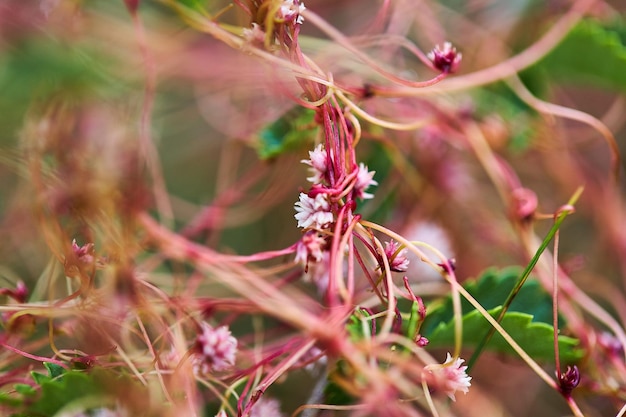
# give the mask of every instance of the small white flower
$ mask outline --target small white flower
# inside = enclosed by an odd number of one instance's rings
[[[326,228],[333,222],[334,218],[332,212],[330,212],[330,205],[325,194],[317,194],[315,198],[310,197],[304,193],[300,193],[299,201],[295,203],[294,207],[297,212],[294,217],[298,220],[298,227],[307,228],[314,228],[320,230]]]
[[[374,197],[373,194],[364,192],[371,186],[378,184],[373,178],[375,171],[368,171],[367,166],[362,163],[360,163],[358,168],[358,172],[356,177],[356,181],[354,187],[355,193],[357,198],[364,199],[370,199]]]
[[[250,415],[250,417],[283,417],[284,415],[280,410],[280,405],[279,401],[273,398],[261,398],[252,408]]]
[[[282,5],[280,7],[278,14],[280,19],[287,21],[293,20],[295,18],[297,24],[301,24],[304,22],[304,18],[300,15],[306,8],[303,2],[299,1],[297,7],[293,0],[284,0]]]
[[[228,417],[228,416],[224,410],[222,410],[218,412],[219,413],[214,416],[216,417]]]
[[[310,169],[311,176],[306,179],[313,184],[317,184],[321,183],[327,170],[327,154],[322,145],[323,144],[318,144],[313,151],[309,151],[309,155],[310,159],[306,160],[301,160],[301,162],[305,164],[310,166],[309,171]]]
[[[455,392],[460,391],[467,394],[471,385],[471,380],[472,378],[467,375],[466,371],[468,367],[461,364],[465,361],[460,358],[452,358],[449,352],[443,364],[439,365],[432,365],[427,367],[430,372],[437,378],[436,381],[438,387],[455,402]]]
[[[237,341],[225,325],[215,329],[203,321],[201,334],[197,336],[196,343],[196,352],[194,358],[194,372],[201,374],[207,374],[210,370],[217,371],[223,371],[234,365],[237,348]]]

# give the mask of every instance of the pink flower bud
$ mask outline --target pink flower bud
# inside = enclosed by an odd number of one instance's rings
[[[449,42],[445,42],[442,49],[437,45],[427,56],[431,61],[434,67],[444,73],[452,73],[456,71],[462,58],[462,54],[457,52],[456,48]]]

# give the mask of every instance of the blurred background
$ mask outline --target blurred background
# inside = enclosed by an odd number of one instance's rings
[[[298,86],[288,73],[188,26],[170,6],[156,1],[139,1],[136,16],[121,1],[67,0],[0,1],[0,270],[4,288],[22,279],[31,288],[62,258],[64,243],[76,239],[79,244],[97,241],[100,232],[125,223],[136,211],[147,210],[174,229],[220,251],[241,254],[284,248],[299,240],[293,205],[306,183],[305,159],[320,133],[312,126],[301,128],[288,121],[306,120],[293,103]],[[626,319],[623,291],[626,268],[626,230],[623,205],[624,181],[611,186],[611,150],[599,132],[580,122],[542,114],[522,101],[510,87],[498,80],[492,83],[446,90],[446,80],[437,94],[367,99],[360,103],[364,110],[383,119],[406,121],[428,117],[433,122],[418,130],[392,131],[364,121],[357,157],[376,172],[375,198],[358,207],[363,217],[404,234],[408,238],[426,241],[456,260],[458,279],[477,277],[485,268],[527,264],[528,256],[520,239],[514,203],[502,199],[466,135],[464,120],[475,122],[496,158],[505,166],[507,186],[531,190],[537,200],[537,212],[552,214],[582,185],[586,188],[575,213],[561,229],[560,261],[575,283],[619,321]],[[408,79],[428,79],[436,74],[390,38],[405,37],[425,52],[450,40],[464,56],[453,80],[500,63],[533,46],[579,1],[523,1],[307,0],[306,7],[329,22],[385,68]],[[551,53],[519,74],[522,81],[536,97],[593,115],[608,127],[623,153],[626,136],[626,27],[622,18],[626,5],[617,0],[594,3],[583,23]],[[546,389],[530,370],[513,359],[487,353],[473,375],[479,395],[458,396],[454,411],[459,415],[556,416],[570,413],[558,393]],[[305,20],[300,39],[304,52],[338,83],[358,88],[387,82]],[[621,379],[613,392],[591,395],[585,409],[589,416],[613,415],[625,393]],[[246,15],[235,7],[224,11],[217,20],[243,28],[249,25]],[[107,252],[121,256],[118,248],[136,245],[120,228]],[[189,7],[203,6],[213,14],[228,6],[227,2],[179,0]],[[415,269],[411,279],[436,282],[439,278],[425,269]],[[542,237],[553,224],[548,220],[534,224],[536,234]],[[389,39],[371,43],[357,36],[385,33]],[[377,17],[386,4],[389,8],[386,21]],[[290,144],[283,140],[295,128]]]

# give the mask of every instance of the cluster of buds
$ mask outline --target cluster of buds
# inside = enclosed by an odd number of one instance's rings
[[[430,52],[429,52],[427,56],[432,63],[433,67],[446,74],[455,72],[460,64],[463,55],[455,49],[450,42],[445,42],[442,48],[438,45]]]
[[[230,330],[225,326],[215,328],[204,322],[201,325],[201,333],[196,337],[196,342],[193,362],[194,366],[194,372],[200,375],[204,375],[212,371],[218,372],[226,370],[234,365],[237,348],[237,339],[231,335]]]

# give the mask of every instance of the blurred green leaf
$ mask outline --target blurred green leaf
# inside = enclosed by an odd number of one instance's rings
[[[35,394],[36,392],[35,387],[34,389],[31,385],[25,384],[15,384],[14,387],[15,391],[19,393],[20,394],[27,396],[31,396]]]
[[[99,394],[102,390],[87,373],[75,371],[71,371],[64,374],[62,378],[47,380],[41,382],[41,397],[28,408],[29,412],[44,416],[53,416],[62,408],[67,404],[83,397]]]
[[[350,317],[346,325],[346,329],[353,340],[359,340],[365,337],[371,337],[371,325],[368,319],[370,315],[367,310],[358,307]]]
[[[182,6],[186,8],[202,14],[206,14],[206,10],[205,6],[202,1],[198,0],[173,0],[173,2],[180,6]]]
[[[14,408],[19,406],[23,402],[22,399],[15,396],[10,393],[4,392],[0,392],[0,404],[10,407]]]
[[[497,83],[475,91],[472,96],[476,109],[477,116],[484,122],[495,115],[499,116],[506,125],[509,136],[509,147],[513,150],[524,150],[530,145],[535,133],[535,122],[537,113],[520,99],[503,83]],[[534,86],[533,91],[544,89],[541,74],[537,71],[529,72],[524,75],[524,83],[528,85],[532,84]]]
[[[626,92],[626,47],[621,38],[626,32],[624,20],[605,26],[596,20],[584,20],[575,26],[560,44],[547,55],[533,66],[530,70],[538,68],[544,72],[555,82],[567,82],[589,84],[610,89],[616,89]]]
[[[86,90],[93,92],[95,87],[102,87],[103,82],[108,83],[114,81],[105,70],[104,60],[86,48],[73,45],[68,45],[52,40],[39,40],[35,41],[26,41],[18,48],[5,55],[0,63],[0,86],[3,91],[3,101],[20,100],[27,100],[61,92],[65,94],[82,92]]]
[[[354,373],[351,367],[344,361],[340,360],[336,364],[334,369],[329,373],[328,382],[324,390],[324,399],[326,403],[336,405],[347,405],[355,403],[356,398],[343,389],[337,381],[343,379],[350,380],[354,377]]]
[[[377,198],[370,200],[361,201],[359,206],[364,208],[363,212],[370,221],[381,224],[386,223],[393,215],[396,205],[397,200],[396,189],[385,193],[377,193],[378,187],[384,183],[386,178],[391,174],[394,166],[390,149],[379,142],[367,143],[362,159],[368,170],[375,172],[374,179],[378,182],[379,186],[371,187],[368,191],[374,194]]]
[[[20,127],[29,108],[35,103],[41,103],[52,99],[77,100],[86,98],[95,99],[111,98],[123,91],[126,84],[112,75],[111,69],[115,64],[115,60],[95,52],[91,48],[74,44],[65,44],[50,38],[25,39],[18,45],[9,48],[0,55],[0,112],[2,119],[0,126],[0,145],[4,141],[15,137],[15,133]]]
[[[19,401],[19,398],[12,396],[13,406],[25,403],[25,407],[20,415],[43,417],[52,417],[69,404],[75,404],[79,407],[94,408],[106,407],[114,405],[111,399],[116,399],[117,403],[132,398],[133,415],[145,415],[144,411],[149,411],[149,398],[144,388],[129,376],[102,369],[93,369],[89,372],[74,370],[67,370],[52,364],[45,365],[51,375],[57,375],[53,378],[37,373],[32,373],[33,377],[40,385],[39,395],[34,398],[26,398],[26,401]],[[32,395],[31,390],[19,388],[14,389],[24,395]]]
[[[302,108],[294,108],[273,123],[261,130],[258,136],[257,152],[261,159],[268,159],[273,158],[288,151],[299,148],[305,143],[309,143],[313,136],[314,127],[313,122],[315,114],[313,110]]]

